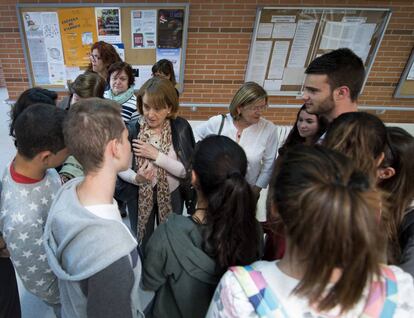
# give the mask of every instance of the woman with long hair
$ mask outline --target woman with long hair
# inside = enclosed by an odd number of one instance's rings
[[[143,284],[145,288],[156,292],[155,303],[152,313],[154,317],[204,317],[215,289],[221,276],[229,266],[250,264],[261,256],[262,237],[260,226],[255,218],[255,199],[251,189],[245,178],[247,167],[247,158],[242,148],[229,138],[222,136],[209,136],[197,144],[193,160],[192,182],[197,191],[198,201],[195,213],[190,217],[171,215],[166,223],[159,226],[149,241],[145,253],[143,276]]]
[[[299,144],[303,144],[312,145],[316,143],[321,136],[326,130],[327,126],[327,120],[315,114],[311,114],[306,111],[305,105],[302,105],[297,114],[295,123],[294,124],[282,147],[279,150],[279,154],[281,154],[289,148],[295,145]]]
[[[211,134],[215,134],[227,136],[238,143],[246,153],[248,161],[248,167],[246,179],[251,186],[257,198],[258,198],[262,188],[266,188],[269,182],[278,145],[277,130],[275,125],[261,116],[267,110],[268,104],[268,96],[265,90],[261,86],[254,82],[245,82],[239,89],[234,96],[229,106],[229,114],[223,115],[218,115],[211,118],[206,122],[195,129],[195,134],[196,140],[200,140]]]
[[[278,151],[279,155],[275,165],[276,165],[285,152],[296,145],[301,144],[311,145],[315,144],[326,130],[327,126],[327,122],[326,119],[315,114],[311,114],[306,111],[305,104],[299,110],[294,124],[282,147]],[[272,215],[270,207],[270,198],[267,197],[266,207],[267,213],[267,220],[263,223],[263,227],[266,234],[266,238],[264,252],[264,260],[273,260],[281,258],[283,255],[285,247],[285,242],[283,233],[284,231],[282,224],[278,220],[278,215]]]
[[[88,67],[88,71],[93,71],[101,75],[109,84],[108,71],[109,67],[113,64],[117,62],[122,62],[122,61],[115,48],[110,44],[103,41],[98,41],[93,44],[90,51],[90,63]]]
[[[353,160],[357,168],[369,176],[374,181],[377,177],[377,170],[384,157],[384,153],[386,145],[387,135],[386,128],[383,122],[377,116],[364,112],[352,112],[345,113],[336,118],[331,124],[327,132],[323,141],[323,145],[329,148],[340,152]]]
[[[286,229],[287,245],[286,252],[281,260],[269,262],[263,261],[244,267],[232,267],[222,278],[211,303],[207,317],[390,317],[413,317],[414,308],[411,304],[414,296],[413,278],[397,267],[382,265],[382,255],[385,248],[385,243],[377,217],[379,195],[369,178],[357,170],[350,159],[334,151],[318,146],[299,145],[287,151],[278,167],[271,188],[272,209],[277,210]]]
[[[137,95],[138,110],[141,115],[138,120],[130,125],[130,137],[134,154],[133,169],[119,174],[121,178],[138,186],[138,192],[135,197],[137,201],[127,200],[132,230],[137,234],[140,245],[145,246],[154,229],[155,223],[163,223],[170,213],[182,214],[184,201],[193,199],[185,196],[188,192],[190,173],[190,161],[194,148],[195,143],[191,127],[185,119],[177,116],[179,105],[178,98],[173,85],[168,80],[157,77],[152,77],[142,86]]]
[[[389,243],[390,247],[389,252],[389,262],[398,265],[409,273],[414,277],[414,159],[414,137],[402,128],[396,127],[387,127],[387,145],[384,159],[378,170],[378,187],[385,192],[391,222],[395,236]]]

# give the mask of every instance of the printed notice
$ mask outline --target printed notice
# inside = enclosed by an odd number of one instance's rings
[[[260,23],[259,25],[257,34],[256,38],[270,38],[272,34],[273,27],[273,23]]]
[[[173,65],[176,81],[179,82],[180,72],[181,54],[181,50],[182,49],[179,48],[175,49],[157,49],[156,52],[156,60],[158,61],[162,59],[166,59],[170,61]]]
[[[133,49],[146,48],[155,48],[156,46],[157,14],[157,10],[131,10],[131,31],[132,41],[131,41]]]
[[[296,23],[275,23],[273,29],[272,38],[285,39],[290,39],[294,37],[296,29]]]
[[[260,85],[264,85],[263,84],[265,78],[267,65],[269,60],[271,48],[272,48],[272,41],[256,41],[255,45],[254,45],[252,57],[249,64],[250,66],[247,72],[247,81],[254,81]]]
[[[288,51],[289,47],[289,41],[276,41],[274,45],[273,51],[272,54],[268,77],[270,79],[282,79],[286,61]]]
[[[316,24],[316,21],[312,20],[299,20],[297,27],[295,36],[292,44],[291,51],[288,62],[288,67],[304,67],[308,53],[313,36]]]
[[[85,67],[89,65],[90,61],[89,59],[90,49],[93,43],[97,41],[97,32],[95,24],[94,12],[94,8],[65,8],[58,11],[59,16],[62,42],[64,50],[65,65],[69,67]]]
[[[296,16],[288,15],[273,15],[271,18],[271,22],[274,23],[292,23],[296,22]]]
[[[273,91],[280,91],[282,82],[282,80],[266,80],[265,79],[263,88],[268,92]]]
[[[122,43],[121,36],[121,21],[120,8],[116,8],[112,7],[112,8],[106,7],[108,8],[96,8],[95,13],[97,25],[98,41],[104,41],[110,43]]]
[[[151,78],[152,74],[152,65],[132,65],[132,68],[137,71],[135,74],[139,76],[135,76],[134,88],[135,90],[139,90],[144,83],[149,79]]]

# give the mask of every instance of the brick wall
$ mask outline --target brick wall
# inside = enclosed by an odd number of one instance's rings
[[[414,1],[348,0],[337,1],[329,0],[309,1],[259,0],[255,1],[239,0],[221,1],[189,0],[190,6],[189,28],[186,57],[184,92],[179,100],[184,103],[229,103],[234,93],[243,82],[246,68],[257,5],[312,6],[387,7],[393,10],[392,16],[363,93],[358,104],[367,106],[414,107],[414,99],[396,99],[392,97],[397,84],[406,64],[414,44]],[[0,4],[0,57],[10,97],[14,98],[29,86],[16,16],[15,1],[11,0],[7,3]],[[295,120],[296,109],[270,109],[265,116],[276,123],[288,124]],[[204,108],[198,107],[196,111],[182,107],[181,114],[189,119],[205,119],[215,114],[225,112],[226,108]],[[380,117],[387,122],[403,122],[414,123],[414,111],[387,111]],[[300,105],[301,101],[291,97],[270,97],[270,103]],[[42,3],[47,1],[27,0],[22,2]],[[53,3],[77,1],[54,0]],[[108,0],[111,3],[125,1]],[[162,2],[160,1],[142,1],[146,2]],[[79,2],[92,2],[87,0]]]

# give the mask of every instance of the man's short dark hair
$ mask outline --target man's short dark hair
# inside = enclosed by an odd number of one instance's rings
[[[329,84],[332,90],[333,90],[341,86],[347,86],[350,90],[350,96],[352,101],[356,100],[362,88],[365,77],[365,68],[362,59],[356,55],[353,51],[347,48],[341,48],[325,54],[314,59],[309,65],[305,71],[305,74],[310,74],[327,75]]]
[[[10,119],[11,119],[9,136],[14,137],[14,124],[17,118],[25,109],[31,105],[39,103],[45,104],[56,105],[57,93],[40,87],[34,87],[24,91],[19,97],[15,104],[13,106],[10,112]]]
[[[63,123],[66,112],[62,109],[60,109],[55,106],[46,104],[39,103],[32,105],[23,111],[17,118],[14,124],[14,130],[16,141],[17,152],[28,159],[32,159],[39,153],[43,151],[50,151],[55,154],[65,148],[63,133]]]

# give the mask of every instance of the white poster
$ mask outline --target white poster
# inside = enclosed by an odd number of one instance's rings
[[[254,46],[253,51],[252,57],[249,64],[249,68],[247,71],[247,81],[253,81],[259,84],[259,85],[263,85],[266,73],[266,70],[268,63],[272,46],[272,41],[256,41]]]
[[[146,48],[155,48],[156,44],[157,32],[156,34],[157,26],[157,10],[131,10],[131,41],[133,49]]]
[[[316,25],[316,21],[312,20],[299,20],[296,31],[294,39],[292,45],[288,62],[288,67],[303,67],[306,61]]]
[[[133,70],[137,70],[138,76],[135,77],[134,88],[135,90],[139,90],[144,83],[149,79],[152,77],[152,65],[132,65]]]
[[[271,60],[268,77],[270,79],[282,79],[286,61],[288,51],[289,47],[289,41],[275,41],[275,42],[271,58]]]
[[[260,23],[259,25],[257,34],[256,38],[270,38],[272,34],[273,27],[273,23]]]
[[[66,80],[66,73],[64,67],[64,60],[58,16],[57,12],[28,12],[24,14],[24,24],[27,35],[27,41],[32,63],[32,69],[36,85],[37,84],[64,84]]]
[[[176,79],[177,82],[179,82],[180,72],[181,54],[181,50],[180,48],[176,48],[174,49],[157,49],[156,52],[156,60],[158,61],[162,59],[166,59],[172,62]]]
[[[272,34],[272,38],[285,39],[290,39],[294,37],[296,29],[296,23],[275,23],[274,26]]]

